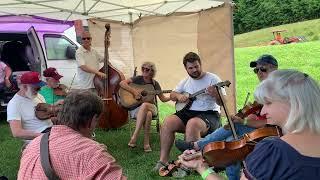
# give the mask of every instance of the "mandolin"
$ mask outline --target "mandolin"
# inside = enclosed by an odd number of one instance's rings
[[[135,99],[134,95],[132,93],[121,87],[120,86],[119,92],[120,102],[122,106],[128,109],[134,109],[140,105],[144,102],[147,102],[154,103],[155,95],[161,94],[164,93],[169,93],[173,90],[155,90],[153,85],[151,84],[139,85],[134,83],[130,83],[129,86],[138,90],[140,93],[142,97],[141,99]]]
[[[202,89],[192,94],[190,94],[186,92],[182,93],[182,94],[187,96],[188,98],[189,99],[185,102],[179,102],[177,101],[175,105],[175,108],[177,112],[182,110],[185,109],[189,109],[191,106],[194,100],[196,100],[196,97],[201,94],[203,94],[207,92],[207,88],[203,88],[205,89]],[[231,85],[230,81],[227,80],[227,81],[220,82],[214,85],[211,86],[218,87],[222,87],[226,86],[229,87],[230,83]]]

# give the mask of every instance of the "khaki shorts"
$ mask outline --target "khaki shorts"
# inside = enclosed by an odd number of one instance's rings
[[[130,111],[130,117],[132,118],[136,118],[138,112],[141,106],[138,107]],[[153,103],[152,106],[153,104],[153,108],[152,115],[155,116],[156,116],[158,111],[157,112],[157,108]]]

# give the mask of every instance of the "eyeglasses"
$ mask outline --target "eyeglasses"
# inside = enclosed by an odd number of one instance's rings
[[[81,39],[83,40],[91,40],[91,37],[85,37],[83,38]]]
[[[257,74],[259,70],[262,72],[266,72],[269,70],[267,68],[263,67],[258,67],[260,68],[255,68],[253,69],[254,73],[256,73]]]
[[[30,85],[31,88],[35,91],[40,91],[41,87],[36,85]]]
[[[142,71],[148,72],[153,70],[152,69],[144,67],[142,67]]]

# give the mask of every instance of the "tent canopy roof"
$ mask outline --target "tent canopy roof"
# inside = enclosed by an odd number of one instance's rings
[[[120,21],[126,23],[133,22],[141,17],[150,15],[165,16],[175,12],[196,12],[201,10],[219,6],[225,2],[229,2],[231,0],[1,0],[0,5],[0,15],[34,15],[66,21],[70,21],[79,19],[98,18]]]

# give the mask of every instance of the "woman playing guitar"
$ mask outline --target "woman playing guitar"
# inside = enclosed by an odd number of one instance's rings
[[[144,102],[138,107],[131,111],[131,117],[135,117],[137,119],[135,131],[132,135],[128,145],[131,148],[135,148],[138,135],[141,128],[144,127],[144,152],[150,152],[152,151],[149,140],[150,129],[151,121],[153,116],[157,115],[157,111],[155,103],[156,103],[155,99],[156,97],[154,96],[151,101]],[[132,93],[137,100],[143,98],[140,90],[132,87],[130,84],[145,85],[152,85],[155,90],[159,90],[161,91],[161,87],[157,81],[153,79],[156,74],[156,68],[154,63],[150,62],[144,62],[141,67],[142,75],[133,77],[129,79],[124,80],[120,82],[120,87]],[[162,102],[166,102],[170,100],[170,98],[166,96],[163,93],[159,93],[158,96]]]

